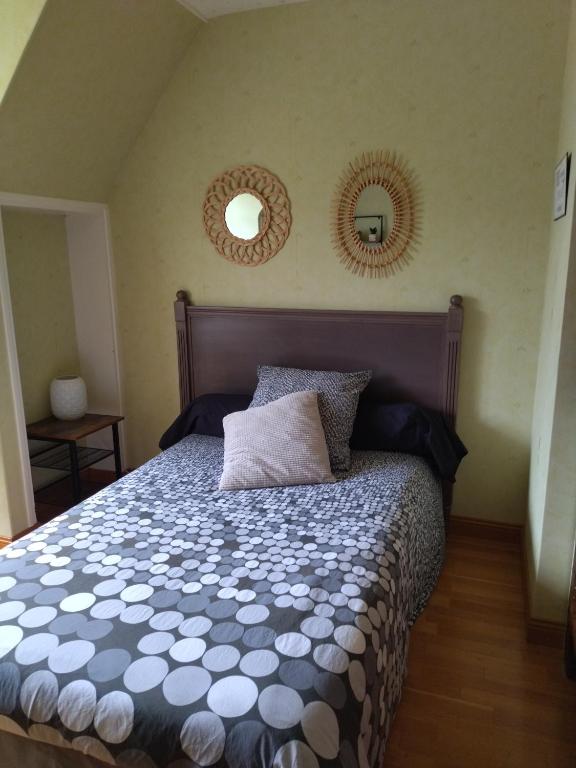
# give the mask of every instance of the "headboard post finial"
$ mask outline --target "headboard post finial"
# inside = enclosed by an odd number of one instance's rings
[[[182,410],[192,399],[192,385],[189,361],[191,358],[191,348],[188,324],[187,319],[187,308],[190,304],[188,293],[184,290],[178,290],[176,294],[176,299],[174,303],[174,310],[176,326],[179,380],[180,404]]]
[[[451,306],[457,307],[461,307],[463,303],[463,297],[460,295],[456,294],[451,296],[450,301]]]
[[[448,313],[448,332],[459,332],[462,330],[463,322],[463,297],[457,294],[450,297],[450,305]]]

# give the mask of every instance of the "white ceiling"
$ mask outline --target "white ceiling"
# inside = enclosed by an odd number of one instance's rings
[[[308,0],[177,0],[183,5],[199,17],[204,20],[224,15],[261,8],[284,5],[301,2],[305,2]]]

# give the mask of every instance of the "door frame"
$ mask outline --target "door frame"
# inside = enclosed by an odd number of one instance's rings
[[[104,262],[109,292],[108,299],[112,312],[111,322],[113,342],[114,375],[119,411],[123,414],[122,383],[118,341],[116,290],[111,232],[108,208],[105,204],[0,192],[0,302],[5,332],[5,341],[7,350],[11,396],[16,426],[21,479],[25,502],[28,528],[36,524],[35,505],[29,459],[25,417],[9,281],[2,217],[3,210],[17,210],[45,214],[60,214],[66,216],[67,225],[74,221],[75,237],[75,248],[81,249],[83,237],[86,245],[94,251],[95,245]],[[15,527],[13,512],[10,516],[11,528]],[[121,445],[124,450],[124,434],[121,430]],[[11,530],[12,537],[21,531]],[[68,248],[70,254],[71,244],[69,239]],[[95,231],[97,239],[95,244]]]

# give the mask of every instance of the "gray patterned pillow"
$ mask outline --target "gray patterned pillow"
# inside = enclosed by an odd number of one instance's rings
[[[360,394],[370,381],[372,371],[363,371],[348,373],[333,371],[320,371],[270,366],[258,366],[258,384],[251,403],[250,408],[264,405],[288,394],[299,391],[314,390],[318,392],[318,404],[323,427],[325,432],[332,470],[348,470],[350,465],[350,455],[349,442],[352,432]]]

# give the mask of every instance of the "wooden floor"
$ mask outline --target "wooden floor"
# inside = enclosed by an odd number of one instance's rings
[[[562,651],[526,644],[520,555],[514,546],[477,539],[450,536],[446,566],[430,603],[414,627],[410,646],[409,669],[402,700],[391,734],[383,768],[576,768],[576,684],[563,677]]]

